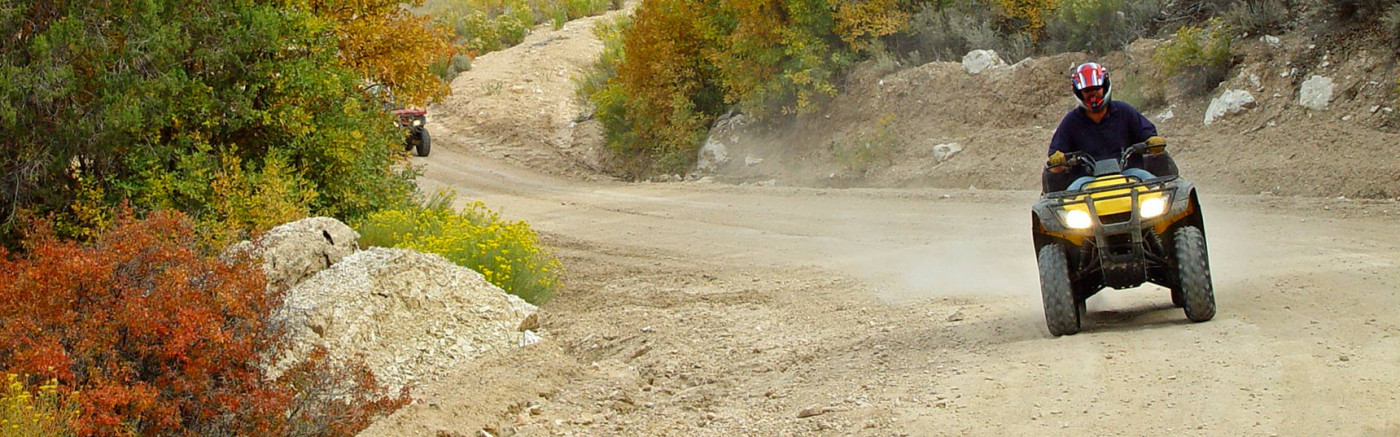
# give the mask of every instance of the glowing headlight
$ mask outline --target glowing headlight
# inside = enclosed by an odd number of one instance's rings
[[[418,119],[416,119],[412,121],[412,125],[415,127],[421,126],[423,123],[423,121]]]
[[[1065,221],[1067,226],[1074,229],[1085,229],[1091,227],[1093,222],[1088,212],[1080,210],[1069,210],[1065,215]]]
[[[1155,197],[1144,200],[1140,203],[1139,210],[1141,218],[1153,218],[1161,215],[1166,212],[1167,203],[1164,198],[1159,197]]]

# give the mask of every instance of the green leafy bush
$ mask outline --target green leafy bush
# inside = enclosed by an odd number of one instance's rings
[[[1217,19],[1212,19],[1207,24],[1207,28],[1189,26],[1179,29],[1172,38],[1157,49],[1153,57],[1166,77],[1177,77],[1179,82],[1189,92],[1195,94],[1204,94],[1215,88],[1220,81],[1224,79],[1233,64],[1233,56],[1231,49],[1233,38]]]
[[[364,245],[402,248],[441,255],[457,264],[477,271],[493,284],[531,303],[540,304],[550,299],[560,286],[561,263],[539,241],[537,234],[524,221],[506,222],[480,202],[471,203],[461,212],[452,210],[450,206],[453,195],[440,193],[423,204],[415,207],[380,211],[355,224]]]
[[[265,223],[264,217],[242,216],[228,203],[271,202],[281,216],[302,205],[311,213],[352,218],[411,198],[413,172],[406,169],[401,136],[388,115],[358,91],[364,78],[354,69],[343,66],[336,36],[325,19],[310,10],[268,2],[154,0],[143,2],[56,2],[43,7],[1,8],[0,34],[12,36],[0,48],[0,128],[8,142],[0,151],[0,184],[6,187],[0,206],[0,245],[16,248],[22,212],[43,216],[58,214],[59,230],[69,236],[88,236],[100,211],[124,202],[141,211],[167,208],[185,211],[205,222],[225,222],[233,228]],[[246,195],[231,200],[219,187]]]
[[[1161,7],[1157,0],[1130,1],[1126,0],[1062,0],[1050,21],[1046,25],[1043,43],[1048,51],[1084,51],[1097,54],[1103,54],[1124,48],[1133,41],[1145,35],[1149,29],[1152,19],[1160,13]]]

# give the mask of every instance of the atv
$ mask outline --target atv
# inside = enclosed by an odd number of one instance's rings
[[[385,110],[391,112],[396,118],[396,125],[406,130],[405,143],[405,151],[416,151],[417,156],[426,157],[430,154],[431,140],[430,135],[426,127],[426,110],[420,109],[403,108],[396,103],[392,91],[386,86],[382,84],[373,84],[364,88],[365,92],[373,98],[380,101]]]
[[[406,151],[413,151],[416,147],[416,154],[420,157],[429,156],[431,144],[430,135],[426,127],[426,110],[420,109],[394,109],[393,113],[397,118],[397,124],[408,131],[405,139]]]
[[[1120,157],[1098,160],[1083,152],[1067,153],[1065,163],[1047,167],[1051,170],[1079,170],[1082,175],[1065,189],[1045,192],[1032,209],[1033,242],[1037,255],[1044,311],[1049,332],[1055,336],[1076,334],[1080,329],[1086,300],[1106,287],[1123,290],[1150,282],[1169,289],[1173,305],[1183,308],[1187,318],[1195,323],[1210,320],[1216,313],[1202,213],[1194,185],[1179,176],[1164,147],[1139,143],[1126,148]],[[1130,163],[1143,168],[1127,168]]]

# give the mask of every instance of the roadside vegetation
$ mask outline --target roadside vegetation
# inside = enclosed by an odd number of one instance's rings
[[[658,174],[685,174],[694,164],[697,150],[714,120],[733,109],[759,120],[773,121],[818,110],[852,72],[862,68],[885,72],[933,61],[957,61],[973,49],[993,49],[1011,63],[1032,56],[1075,51],[1102,54],[1122,49],[1136,39],[1152,35],[1168,41],[1151,61],[1188,93],[1207,94],[1234,65],[1233,41],[1242,35],[1288,30],[1302,11],[1323,11],[1337,32],[1374,32],[1400,42],[1400,5],[1388,0],[1198,0],[1169,2],[1160,0],[869,0],[848,2],[784,0],[642,0],[631,20],[598,24],[606,49],[594,69],[577,77],[581,97],[590,103],[603,126],[614,173],[634,180]],[[1145,77],[1126,80],[1135,84],[1134,100],[1158,103],[1165,92],[1155,85],[1166,77]],[[837,145],[833,148],[853,157],[859,145]]]
[[[194,222],[180,212],[156,212],[141,220],[124,210],[113,219],[113,225],[85,243],[61,237],[47,221],[32,222],[23,255],[0,250],[0,340],[0,373],[7,374],[0,415],[10,428],[39,435],[354,435],[375,419],[408,403],[407,393],[387,394],[364,365],[332,366],[315,355],[273,380],[261,364],[262,357],[279,355],[287,346],[281,327],[268,317],[281,301],[281,289],[268,293],[259,262],[249,259],[226,260],[199,244]]]
[[[363,365],[330,365],[323,350],[271,380],[261,362],[285,349],[286,337],[271,317],[285,290],[268,290],[257,260],[219,258],[222,248],[284,223],[311,216],[332,216],[352,224],[389,211],[415,211],[415,170],[403,150],[403,133],[368,85],[387,85],[402,104],[421,106],[444,97],[450,88],[430,67],[436,62],[453,62],[453,29],[404,7],[422,7],[422,0],[311,1],[156,0],[139,2],[10,2],[0,6],[0,225],[0,372],[5,378],[0,400],[3,435],[352,435],[408,402],[408,393],[386,393]],[[545,253],[525,223],[509,223],[479,206],[460,214],[434,208],[445,236],[470,235],[485,244],[459,247],[453,255],[493,269],[487,277],[541,301],[558,288],[559,262]],[[597,11],[596,1],[570,5],[562,16]]]
[[[489,282],[533,304],[540,305],[547,301],[559,290],[562,266],[555,256],[541,244],[537,235],[524,221],[506,222],[480,202],[473,202],[458,212],[452,208],[455,193],[439,192],[420,204],[408,207],[379,211],[352,225],[361,234],[361,245],[401,248],[440,255],[457,264],[478,271]]]

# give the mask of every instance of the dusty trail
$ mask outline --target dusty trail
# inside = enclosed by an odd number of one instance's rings
[[[1400,431],[1400,412],[1392,408],[1400,391],[1400,322],[1392,313],[1400,302],[1400,223],[1394,203],[1211,195],[1203,198],[1220,314],[1211,322],[1190,325],[1158,286],[1102,294],[1090,301],[1086,333],[1053,339],[1044,329],[1026,216],[1034,193],[997,191],[804,189],[695,183],[629,184],[558,179],[470,155],[446,137],[425,164],[424,188],[448,186],[515,219],[529,220],[562,255],[569,269],[567,289],[544,310],[548,344],[479,363],[456,380],[424,389],[425,400],[374,429],[383,433],[429,432],[599,435],[826,434],[895,435],[1177,435],[1389,435]]]
[[[1182,167],[1216,179],[1201,186],[1219,313],[1210,323],[1190,324],[1159,287],[1104,292],[1091,300],[1084,333],[1050,339],[1044,324],[1027,220],[1034,192],[924,189],[819,189],[684,182],[626,184],[599,179],[597,122],[584,122],[569,79],[595,58],[602,45],[590,35],[592,17],[553,31],[538,29],[519,47],[486,55],[453,83],[454,97],[431,109],[430,124],[436,143],[419,184],[427,190],[451,186],[464,199],[481,200],[508,219],[529,221],[566,264],[566,288],[543,309],[544,343],[475,361],[454,377],[420,388],[419,402],[371,428],[366,435],[741,435],[1400,435],[1400,317],[1400,205],[1393,201],[1217,195],[1255,178],[1240,162],[1263,155],[1250,139],[1221,130],[1201,133],[1221,148],[1183,139]],[[1017,165],[982,156],[1019,154],[977,142],[952,167],[980,183],[1024,176]],[[1048,132],[1017,126],[987,135],[1042,139]],[[1356,130],[1358,144],[1389,144],[1390,135]],[[1312,132],[1305,127],[1273,134],[1306,144]],[[1390,154],[1377,152],[1347,162],[1383,165]],[[1274,160],[1279,172],[1312,167]],[[1199,119],[1180,107],[1181,119]]]

